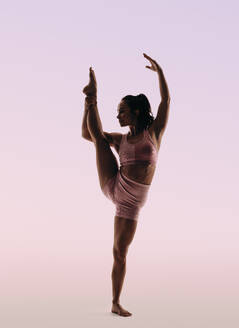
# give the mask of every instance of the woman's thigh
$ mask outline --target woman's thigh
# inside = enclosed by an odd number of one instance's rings
[[[115,216],[114,227],[114,249],[120,252],[122,256],[126,256],[128,248],[134,237],[136,231],[137,225],[137,221],[135,220],[123,218],[124,217]]]
[[[108,141],[107,140],[104,136],[98,138],[94,144],[95,144],[96,152],[96,161],[99,179],[101,189],[103,189],[106,183],[113,177],[117,174],[118,170],[118,163],[115,156],[112,151]]]

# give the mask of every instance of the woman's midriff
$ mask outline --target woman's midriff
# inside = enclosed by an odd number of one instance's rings
[[[152,181],[154,174],[156,166],[151,164],[136,164],[134,165],[125,165],[120,167],[122,173],[131,179],[139,183],[150,185]]]

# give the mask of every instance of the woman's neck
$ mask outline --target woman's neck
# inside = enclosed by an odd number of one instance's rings
[[[140,134],[143,130],[142,127],[140,130],[140,127],[133,126],[129,126],[130,130],[128,133],[129,136],[136,136]]]

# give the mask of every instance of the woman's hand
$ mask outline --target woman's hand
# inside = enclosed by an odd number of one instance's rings
[[[157,72],[161,70],[161,68],[155,60],[154,60],[150,57],[144,53],[143,52],[144,57],[150,61],[151,65],[151,68],[150,66],[146,66],[146,68],[148,68],[152,70]]]
[[[97,92],[97,84],[95,74],[92,68],[93,67],[90,67],[89,72],[89,76],[90,80],[88,85],[84,87],[83,92],[86,96],[96,96]]]

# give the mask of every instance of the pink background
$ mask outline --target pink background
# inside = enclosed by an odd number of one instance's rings
[[[2,327],[68,327],[126,327],[201,328],[238,327],[239,277],[238,202],[238,124],[239,120],[238,101],[239,50],[238,43],[238,1],[232,1],[132,1],[14,1],[1,2],[0,13],[1,58],[0,71],[1,94],[0,101],[0,207],[1,227],[0,322]],[[110,313],[112,296],[111,285],[114,206],[101,192],[97,174],[94,145],[81,137],[84,100],[82,89],[88,82],[89,66],[94,68],[98,84],[98,104],[104,131],[127,133],[128,127],[121,128],[116,117],[118,104],[124,95],[144,93],[148,96],[155,116],[160,100],[157,74],[145,68],[149,63],[143,56],[143,52],[155,59],[162,67],[169,87],[171,98],[170,116],[159,154],[157,167],[147,203],[141,212],[135,237],[130,247],[127,259],[127,270],[120,303],[134,315],[128,318],[122,318]]]

